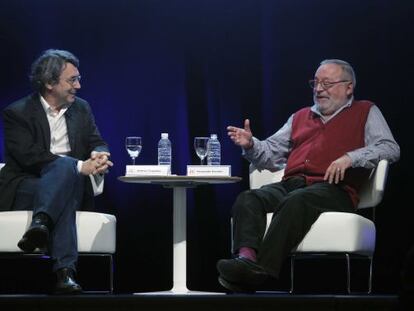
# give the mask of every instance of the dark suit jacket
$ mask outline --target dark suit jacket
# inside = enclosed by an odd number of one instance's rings
[[[15,102],[4,109],[3,113],[5,146],[5,155],[6,165],[0,170],[0,210],[10,210],[13,204],[17,187],[24,178],[31,177],[39,177],[42,167],[59,157],[50,152],[50,130],[46,114],[42,105],[38,94],[33,94]],[[107,145],[103,140],[96,126],[89,104],[83,99],[77,98],[66,111],[65,115],[71,152],[69,156],[82,160],[89,159],[91,151],[108,151]],[[84,198],[82,206],[86,210],[93,210],[93,193],[89,178],[86,178]]]

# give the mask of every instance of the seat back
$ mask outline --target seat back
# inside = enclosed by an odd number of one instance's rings
[[[377,205],[381,202],[383,195],[389,166],[388,161],[383,159],[379,163],[376,168],[373,169],[368,179],[364,183],[359,193],[360,201],[357,208],[362,208],[373,207]],[[275,172],[271,172],[268,170],[258,170],[252,165],[250,165],[250,170],[249,180],[251,189],[257,189],[264,185],[280,181],[282,178],[284,173],[284,169]]]

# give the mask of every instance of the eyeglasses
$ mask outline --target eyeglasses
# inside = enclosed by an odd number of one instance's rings
[[[348,82],[352,82],[349,80],[343,80],[331,82],[332,81],[320,80],[322,81],[316,79],[312,80],[309,80],[309,84],[312,89],[318,88],[317,87],[317,85],[320,84],[323,89],[326,90],[330,89],[330,88],[339,83]]]
[[[81,79],[81,75],[76,75],[78,76],[74,76],[66,80],[66,82],[73,86],[76,82],[79,82],[80,84]]]

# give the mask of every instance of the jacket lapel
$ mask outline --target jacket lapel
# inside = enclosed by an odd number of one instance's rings
[[[65,114],[66,124],[67,125],[68,137],[72,155],[75,155],[76,141],[76,127],[77,129],[76,121],[77,119],[76,114],[75,103],[76,102],[72,103],[68,109]]]
[[[50,149],[50,143],[51,139],[50,134],[50,129],[46,114],[40,101],[39,95],[38,94],[34,94],[33,96],[32,94],[31,104],[31,108],[32,112],[31,117],[32,121],[34,124],[38,124],[41,132],[44,145],[46,149]]]

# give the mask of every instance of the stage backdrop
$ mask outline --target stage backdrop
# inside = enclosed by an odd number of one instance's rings
[[[392,167],[384,200],[377,210],[378,239],[374,271],[374,292],[396,292],[399,288],[399,275],[406,252],[413,243],[413,205],[409,195],[412,185],[412,137],[413,60],[413,8],[412,1],[377,1],[235,0],[183,0],[179,1],[91,0],[44,0],[40,1],[4,0],[0,2],[0,108],[29,93],[28,73],[31,62],[44,50],[50,48],[67,49],[79,57],[82,88],[79,95],[90,102],[103,137],[108,141],[115,166],[107,176],[105,193],[96,199],[99,210],[116,214],[118,221],[116,268],[116,292],[126,292],[167,289],[171,286],[172,258],[172,191],[157,186],[125,184],[118,181],[130,160],[124,148],[124,137],[131,135],[143,136],[143,148],[137,164],[157,164],[157,143],[161,132],[169,132],[173,150],[173,174],[185,174],[187,164],[198,164],[193,148],[193,137],[217,133],[222,145],[222,163],[232,165],[232,174],[244,178],[240,184],[201,187],[189,191],[188,218],[188,287],[199,290],[219,290],[214,262],[230,255],[230,210],[237,193],[248,188],[248,163],[242,159],[240,149],[232,144],[226,134],[226,125],[242,126],[244,118],[250,118],[254,136],[265,138],[282,126],[293,111],[312,104],[312,93],[307,82],[312,77],[320,61],[327,58],[340,58],[348,61],[354,66],[357,76],[356,98],[373,100],[383,112],[402,150],[402,160]]]

